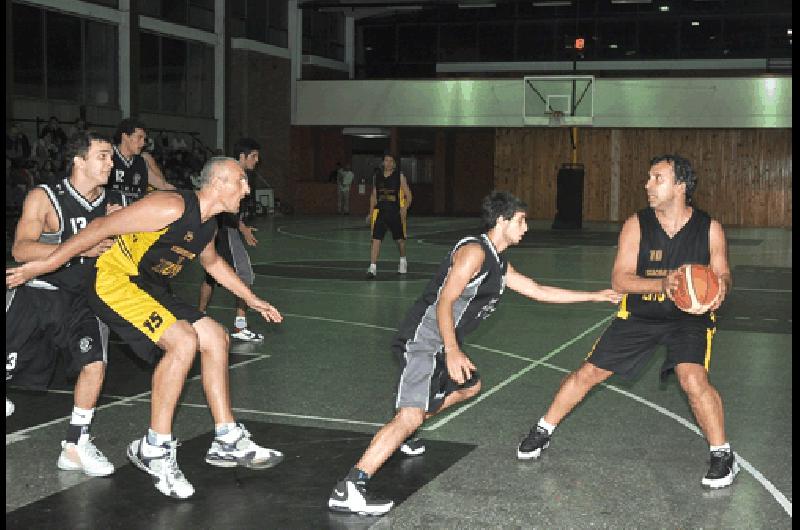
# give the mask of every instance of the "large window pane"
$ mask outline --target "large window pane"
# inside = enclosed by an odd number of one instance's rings
[[[288,47],[288,6],[286,0],[270,0],[269,5],[267,36],[267,42],[271,44],[283,47]]]
[[[402,44],[399,51],[399,62],[436,62],[437,28],[435,25],[402,25],[399,27],[400,35],[400,40]]]
[[[365,62],[368,64],[384,62],[394,62],[395,58],[395,51],[396,43],[394,26],[374,26],[370,27],[365,27],[363,31],[363,45]]]
[[[79,18],[48,11],[46,15],[47,38],[47,98],[62,99],[77,101],[81,99],[82,88],[81,71],[82,64],[81,41],[81,22]]]
[[[165,112],[182,114],[186,112],[186,81],[187,43],[184,41],[165,37],[161,37],[162,57],[161,110]]]
[[[187,24],[188,8],[187,0],[161,0],[161,18],[167,21],[179,24]]]
[[[42,11],[36,8],[18,4],[12,4],[13,60],[14,94],[43,97],[44,93],[44,67],[43,48]]]
[[[477,40],[477,29],[475,24],[455,24],[451,25],[442,25],[440,28],[439,41],[440,45],[439,52],[439,61],[449,62],[452,61],[474,61],[478,60]]]
[[[247,38],[262,42],[266,42],[266,37],[267,23],[266,19],[267,15],[267,6],[263,0],[247,0],[246,27],[246,34]]]
[[[140,32],[140,61],[139,84],[138,88],[139,94],[139,105],[142,110],[153,111],[158,111],[160,106],[159,101],[159,80],[160,76],[159,69],[159,42],[160,38],[156,35],[144,32]]]
[[[85,102],[94,105],[117,105],[117,28],[111,25],[87,20],[85,24],[86,89]]]
[[[187,78],[188,82],[186,96],[187,114],[195,116],[213,116],[213,92],[214,74],[213,51],[212,47],[194,43],[188,43]]]
[[[639,45],[640,57],[644,59],[666,59],[675,58],[679,56],[677,41],[679,33],[680,21],[674,19],[670,20],[644,20],[639,23]]]
[[[484,23],[478,25],[478,34],[480,54],[480,59],[484,61],[510,61],[514,60],[514,27],[513,23]]]
[[[213,32],[215,19],[214,12],[214,0],[189,0],[188,13],[188,25],[200,29]]]

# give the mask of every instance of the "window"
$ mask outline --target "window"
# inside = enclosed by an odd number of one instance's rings
[[[439,44],[439,61],[449,62],[454,61],[474,61],[478,59],[477,46],[477,32],[475,24],[444,24],[440,27]]]
[[[44,97],[44,77],[43,16],[44,12],[40,9],[18,4],[12,4],[12,31],[14,90],[15,94],[39,97]]]
[[[85,61],[85,101],[90,104],[105,106],[117,101],[118,74],[117,41],[117,29],[110,25],[87,20],[84,25]]]
[[[12,30],[14,93],[18,95],[71,101],[76,103],[106,106],[117,106],[117,28],[112,25],[18,4],[12,4]]]
[[[81,50],[82,46],[81,29],[81,19],[74,17],[54,12],[47,12],[46,21],[46,45],[47,97],[51,98],[78,101],[82,92],[81,67]]]
[[[514,55],[514,27],[513,23],[483,23],[478,25],[478,35],[480,54],[480,59],[484,61],[508,61],[513,59]]]
[[[639,23],[639,49],[641,58],[646,59],[666,59],[678,57],[678,46],[677,41],[679,33],[679,21],[674,19],[668,20],[644,20]]]
[[[140,49],[139,103],[142,110],[198,116],[213,116],[213,93],[214,73],[213,48],[202,44],[141,32]]]
[[[399,62],[428,62],[433,63],[436,59],[437,35],[437,27],[434,25],[403,25],[399,27],[400,41],[402,44],[399,51]]]
[[[546,23],[520,23],[517,28],[517,51],[516,56],[518,60],[525,61],[542,61],[553,60],[554,54],[554,46],[555,42],[554,33],[555,25]]]

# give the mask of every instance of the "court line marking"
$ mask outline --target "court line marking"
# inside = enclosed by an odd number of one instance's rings
[[[27,439],[29,434],[36,431],[59,423],[71,419],[71,414],[40,424],[35,425],[10,433],[6,435],[6,446]],[[95,407],[95,412],[109,408],[114,406],[125,405],[131,402],[142,399],[145,396],[151,394],[152,390],[124,398],[123,399]],[[271,354],[262,354],[255,358],[249,359],[230,365],[229,369],[236,368],[271,357]],[[189,382],[199,380],[202,373],[186,379],[184,386]],[[73,393],[68,391],[57,390],[52,393]],[[45,392],[51,392],[49,389]],[[105,396],[101,394],[101,397]]]
[[[613,318],[614,313],[596,323],[576,336],[537,360],[532,359],[510,353],[473,344],[466,345],[533,363],[499,384],[478,396],[441,420],[428,427],[423,427],[423,431],[434,430],[516,379],[540,365],[565,373],[571,371],[545,362],[550,358],[576,342]],[[773,497],[777,501],[790,517],[792,517],[792,504],[783,493],[779,490],[760,472],[737,452],[734,452],[742,468],[749,472]],[[606,383],[601,384],[606,387],[673,419],[699,436],[704,436],[700,430],[689,421],[663,407],[649,401],[637,395]],[[356,322],[305,315],[293,314],[293,316],[315,320],[326,321],[391,331],[396,331],[396,329]]]

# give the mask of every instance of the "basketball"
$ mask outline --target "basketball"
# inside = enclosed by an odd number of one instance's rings
[[[678,286],[672,293],[673,301],[678,308],[686,312],[697,313],[707,312],[719,293],[719,280],[713,270],[706,266],[698,264],[684,264],[678,270]]]

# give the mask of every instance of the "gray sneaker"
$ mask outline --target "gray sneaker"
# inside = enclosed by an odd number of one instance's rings
[[[264,469],[272,467],[280,463],[285,456],[279,451],[262,447],[252,441],[249,431],[241,424],[237,423],[235,430],[240,431],[238,436],[233,442],[226,442],[217,437],[214,438],[205,458],[208,464],[220,467],[232,467],[241,466],[253,469]]]

